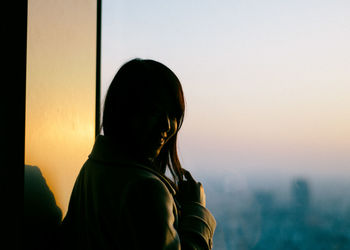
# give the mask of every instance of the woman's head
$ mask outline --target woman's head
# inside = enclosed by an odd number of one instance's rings
[[[166,66],[158,62],[151,60],[133,59],[122,66],[115,76],[108,90],[105,101],[103,116],[103,129],[105,135],[120,141],[128,147],[138,157],[148,158],[152,160],[155,168],[160,172],[164,174],[167,167],[168,167],[176,182],[182,178],[181,166],[177,154],[177,134],[182,125],[185,108],[183,92],[180,82],[174,73]]]

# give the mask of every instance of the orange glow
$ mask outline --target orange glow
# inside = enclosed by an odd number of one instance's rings
[[[96,1],[91,0],[77,1],[60,1],[34,0],[28,2],[28,25],[27,58],[26,128],[25,157],[25,164],[38,166],[41,170],[55,196],[57,202],[64,216],[67,210],[70,194],[76,177],[82,165],[87,158],[94,141],[95,91],[96,36]]]

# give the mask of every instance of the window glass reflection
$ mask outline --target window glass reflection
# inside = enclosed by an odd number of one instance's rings
[[[55,196],[56,200],[64,215],[67,209],[70,194],[77,174],[89,154],[94,141],[95,90],[96,46],[96,1],[55,1],[33,0],[28,2],[27,76],[26,99],[26,126],[25,163],[39,168],[49,187]]]

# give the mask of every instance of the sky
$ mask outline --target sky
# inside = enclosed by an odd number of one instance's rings
[[[172,69],[179,78],[183,86],[186,100],[186,114],[180,137],[179,149],[183,166],[199,174],[212,172],[273,180],[301,176],[320,178],[350,178],[350,52],[350,2],[345,0],[325,1],[304,0],[288,1],[254,1],[250,0],[224,1],[121,1],[103,0],[102,13],[102,103],[107,89],[118,68],[128,60],[137,57],[158,60]]]

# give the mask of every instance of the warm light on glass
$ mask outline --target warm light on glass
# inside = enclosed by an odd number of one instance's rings
[[[71,192],[76,177],[82,165],[87,158],[94,142],[95,104],[96,32],[96,1],[91,0],[81,1],[71,1],[67,0],[61,1],[31,0],[28,4],[27,74],[26,101],[26,115],[25,164],[34,165],[40,168],[48,184],[55,196],[58,205],[62,210],[64,216],[66,212]]]

